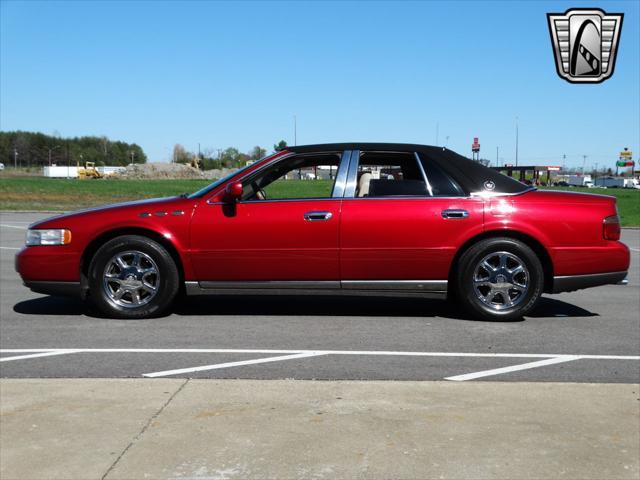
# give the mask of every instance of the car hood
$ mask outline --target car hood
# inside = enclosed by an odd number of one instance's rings
[[[49,222],[56,222],[60,220],[66,220],[79,217],[86,215],[93,214],[121,209],[129,209],[139,207],[145,207],[150,208],[155,206],[163,208],[170,208],[170,205],[185,202],[185,197],[174,197],[156,198],[124,202],[99,206],[70,212],[41,220],[30,225],[29,228],[48,227]]]

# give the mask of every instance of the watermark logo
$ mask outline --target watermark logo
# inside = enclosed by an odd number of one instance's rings
[[[549,28],[553,50],[555,57],[557,74],[562,78],[572,83],[599,83],[611,77],[614,71],[617,50],[624,15],[620,13],[607,14],[602,9],[569,9],[564,14],[556,13],[547,14]]]

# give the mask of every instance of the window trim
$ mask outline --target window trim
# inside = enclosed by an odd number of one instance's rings
[[[347,183],[349,168],[352,156],[352,150],[344,150],[342,153],[340,163],[337,171],[334,185],[331,198],[340,198],[344,197],[345,192],[347,185]]]
[[[241,177],[236,180],[236,182],[243,183],[252,181],[252,179],[262,174],[267,169],[275,166],[281,162],[287,161],[294,157],[300,157],[339,154],[340,158],[338,167],[334,181],[334,185],[332,189],[332,195],[328,197],[311,197],[301,198],[279,199],[253,200],[238,200],[236,204],[260,204],[276,202],[289,202],[314,201],[322,200],[327,201],[338,199],[334,194],[335,188],[338,181],[338,176],[341,170],[345,156],[345,151],[333,151],[323,151],[303,153],[292,152],[282,157],[280,157]],[[213,202],[216,203],[225,203],[223,202]]]
[[[355,192],[357,184],[357,173],[361,152],[360,150],[352,150],[351,152],[346,185],[343,196],[345,198],[355,198]]]
[[[423,162],[431,162],[435,167],[437,169],[452,182],[457,186],[461,194],[456,196],[448,195],[437,196],[431,195],[431,198],[469,198],[471,195],[467,192],[465,190],[456,179],[443,169],[435,162],[426,157],[422,153],[416,152],[415,153],[416,158],[420,167],[423,171],[425,175],[425,179],[427,177],[424,168]]]
[[[441,197],[433,197],[431,188],[418,155],[417,152],[397,151],[375,150],[368,150],[363,153],[375,153],[392,154],[411,155],[413,152],[413,159],[417,162],[419,171],[420,171],[426,186],[428,194],[422,195],[402,195],[392,196],[370,197],[356,197],[355,193],[357,182],[357,174],[360,163],[361,150],[352,150],[349,168],[347,186],[344,193],[344,199],[355,200],[382,200],[405,199],[416,199],[443,198]]]
[[[432,188],[425,171],[424,166],[423,166],[419,155],[418,152],[414,152],[414,157],[422,174],[424,181],[425,181],[427,190],[429,194],[429,197],[433,197],[433,193]]]

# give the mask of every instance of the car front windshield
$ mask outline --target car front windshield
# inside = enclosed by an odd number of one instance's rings
[[[220,185],[224,183],[239,173],[249,168],[253,163],[232,172],[224,177],[191,194],[186,197],[191,199],[193,198],[197,198],[201,197],[216,188]]]

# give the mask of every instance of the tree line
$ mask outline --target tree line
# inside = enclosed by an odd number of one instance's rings
[[[199,153],[188,151],[180,144],[176,144],[173,149],[172,162],[177,163],[190,164],[204,170],[227,168],[238,168],[264,157],[267,153],[266,149],[259,146],[253,147],[249,152],[245,153],[240,152],[237,148],[231,147],[224,149],[206,149]],[[283,140],[273,146],[276,151],[287,147],[287,143]]]
[[[73,165],[77,163],[94,162],[99,166],[125,166],[131,163],[145,163],[148,159],[142,148],[138,144],[111,140],[106,137],[89,136],[66,138],[36,132],[14,131],[7,132],[0,132],[0,161],[7,166],[30,167],[38,167],[52,164],[63,165]]]

